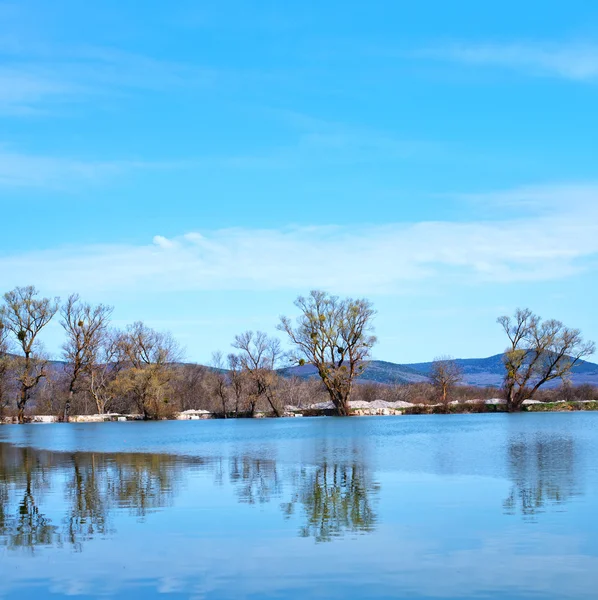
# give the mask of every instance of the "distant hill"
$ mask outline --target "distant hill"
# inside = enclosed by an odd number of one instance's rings
[[[370,361],[363,375],[359,379],[359,381],[377,382],[386,384],[393,383],[415,383],[428,381],[427,375],[423,372],[417,370],[410,365],[402,365],[384,361]],[[282,376],[289,377],[295,376],[303,378],[315,377],[319,376],[316,369],[313,365],[306,365],[302,366],[296,366],[280,369],[279,372]]]
[[[365,372],[359,379],[363,382],[374,382],[390,384],[395,383],[413,383],[429,381],[428,377],[434,362],[429,362],[406,364],[399,364],[375,360],[370,362]],[[480,387],[497,386],[502,384],[504,375],[503,354],[498,354],[486,358],[472,359],[454,359],[463,372],[463,383]],[[587,383],[598,386],[598,365],[587,361],[581,361],[574,368],[572,373],[571,382],[576,385]],[[317,370],[311,365],[284,368],[279,371],[282,376],[312,377],[317,376]],[[561,381],[554,381],[553,385],[558,386]]]
[[[359,380],[361,382],[374,382],[386,384],[399,384],[425,382],[429,381],[429,375],[434,362],[427,362],[407,364],[398,364],[386,361],[372,360]],[[485,358],[455,359],[463,374],[462,383],[480,387],[501,386],[504,377],[503,354],[498,354]],[[574,385],[587,384],[598,386],[598,364],[585,361],[580,361],[573,369],[571,381]],[[285,377],[296,376],[302,378],[317,377],[317,369],[312,365],[305,365],[282,368],[278,370],[279,374]],[[50,361],[50,369],[56,372],[64,371],[65,363],[61,361]],[[549,383],[548,387],[555,387],[561,384],[559,380]]]
[[[492,386],[501,386],[504,375],[503,354],[498,354],[486,358],[476,359],[454,359],[463,372],[463,382],[467,384],[481,387]],[[598,386],[598,365],[587,361],[580,361],[572,370],[571,382],[576,385],[587,383]],[[426,362],[407,365],[416,371],[429,376],[433,362]],[[553,381],[551,385],[556,386],[560,385],[560,381]]]

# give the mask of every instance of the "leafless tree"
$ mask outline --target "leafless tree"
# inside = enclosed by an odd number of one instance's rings
[[[252,417],[255,413],[257,403],[261,398],[265,398],[276,416],[283,416],[276,394],[275,387],[277,376],[275,369],[283,354],[279,339],[268,336],[265,332],[247,331],[236,336],[232,346],[240,351],[238,356],[240,364],[254,386],[250,401],[250,410]]]
[[[349,414],[349,403],[354,381],[364,370],[372,347],[377,340],[372,334],[372,320],[375,314],[372,304],[366,299],[339,298],[322,291],[312,291],[308,297],[298,297],[295,303],[301,312],[294,327],[289,317],[281,317],[279,329],[287,333],[296,348],[296,359],[300,364],[311,363],[315,366],[339,415],[344,416]]]
[[[532,398],[539,388],[547,382],[557,379],[566,380],[575,364],[585,357],[595,353],[595,343],[584,341],[579,330],[565,327],[562,322],[552,319],[544,321],[528,309],[517,309],[514,316],[502,316],[498,320],[509,338],[509,344],[504,359],[506,371],[504,385],[508,411],[519,411],[524,400]]]
[[[194,364],[185,364],[177,366],[174,371],[174,375],[171,385],[173,389],[173,395],[180,411],[195,409],[209,410],[212,408],[211,397],[212,391],[210,387],[210,369],[202,365]]]
[[[122,333],[112,330],[105,330],[97,342],[97,347],[93,350],[92,358],[87,370],[87,379],[88,389],[96,405],[98,414],[106,414],[119,392],[117,383],[119,375],[126,365],[127,361],[122,342]]]
[[[122,392],[131,394],[139,411],[146,419],[159,417],[165,413],[169,407],[169,399],[167,395],[168,386],[173,374],[173,366],[181,358],[181,351],[171,334],[158,332],[148,327],[140,321],[128,327],[120,337],[119,342],[121,350],[126,359],[127,367],[120,372],[117,381],[118,386]]]
[[[229,371],[230,383],[234,397],[235,407],[235,415],[237,418],[240,414],[245,390],[246,384],[246,377],[239,356],[233,353],[230,353],[227,358],[228,370]]]
[[[284,400],[284,404],[299,408],[308,408],[310,404],[326,400],[326,396],[321,397],[324,391],[322,383],[319,379],[312,378],[306,379],[295,376],[289,377],[281,377],[279,380],[279,393]]]
[[[17,400],[18,416],[19,423],[24,423],[24,412],[33,390],[46,375],[47,360],[40,355],[38,336],[40,332],[50,321],[59,309],[59,299],[37,298],[39,291],[33,286],[17,287],[13,290],[4,294],[4,304],[0,310],[0,316],[6,328],[12,333],[19,348],[22,352],[22,356],[15,361],[19,391]]]
[[[210,379],[212,392],[222,407],[222,412],[223,418],[227,418],[229,393],[228,386],[229,381],[224,366],[222,353],[219,351],[212,353],[212,359],[211,363],[212,369],[210,376]]]
[[[0,417],[8,404],[9,398],[9,381],[8,383],[11,363],[11,357],[9,353],[10,348],[9,335],[9,329],[5,326],[2,315],[0,312]]]
[[[84,374],[89,372],[93,365],[97,363],[97,356],[108,327],[112,308],[101,304],[95,306],[82,302],[78,294],[71,294],[61,309],[61,324],[66,334],[66,340],[63,346],[63,355],[66,361],[69,378],[67,398],[64,407],[63,420],[68,422],[73,396],[77,390],[77,386]]]
[[[458,385],[462,378],[462,373],[460,367],[452,357],[446,356],[442,356],[434,359],[430,374],[430,378],[442,404],[447,405],[449,400],[449,395],[456,385]]]

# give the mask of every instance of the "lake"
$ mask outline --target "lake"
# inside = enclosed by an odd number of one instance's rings
[[[139,422],[89,424],[9,425],[0,427],[0,598],[53,598],[62,596],[123,598],[268,599],[342,598],[347,599],[573,599],[596,598],[598,580],[598,413],[527,414],[472,415]]]

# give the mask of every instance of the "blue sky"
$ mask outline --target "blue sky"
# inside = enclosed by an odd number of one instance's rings
[[[395,1],[175,2],[107,0],[103,2],[21,0],[0,3],[0,275],[3,289],[33,283],[45,294],[65,296],[76,290],[89,301],[113,304],[116,326],[140,319],[157,328],[171,330],[186,349],[187,359],[206,362],[214,350],[229,351],[233,335],[248,328],[273,332],[280,314],[294,314],[293,298],[314,288],[371,298],[378,310],[376,358],[411,363],[439,355],[482,356],[500,352],[506,344],[494,319],[522,305],[581,329],[589,339],[598,340],[595,311],[598,282],[598,4],[590,0],[562,2]],[[54,322],[44,336],[49,352],[59,353],[60,327]]]

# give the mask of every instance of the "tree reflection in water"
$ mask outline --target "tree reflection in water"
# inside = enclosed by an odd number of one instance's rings
[[[321,458],[302,466],[286,463],[280,464],[273,458],[257,458],[242,454],[230,458],[209,460],[160,454],[92,453],[65,453],[42,451],[0,443],[0,545],[9,548],[25,548],[31,551],[40,546],[67,545],[80,551],[85,541],[114,533],[114,513],[120,510],[142,519],[150,512],[171,506],[190,471],[199,469],[213,475],[216,484],[229,480],[239,503],[258,504],[279,501],[285,517],[299,520],[299,535],[323,542],[347,535],[374,531],[377,521],[376,505],[379,489],[366,462],[358,449],[317,448],[313,456]],[[531,518],[551,506],[559,506],[580,494],[578,470],[579,464],[574,440],[571,436],[538,434],[528,438],[514,437],[507,446],[507,470],[513,486],[504,504],[505,512]]]
[[[246,456],[234,456],[229,462],[229,477],[236,490],[237,496],[240,502],[252,504],[269,502],[272,498],[280,495],[282,488],[276,461],[271,459],[263,459]]]
[[[325,462],[314,468],[302,468],[299,473],[296,491],[292,500],[283,507],[285,514],[291,516],[299,504],[305,513],[305,524],[301,525],[300,533],[301,537],[312,537],[319,542],[332,540],[349,532],[362,533],[373,531],[376,521],[376,514],[373,507],[373,501],[380,487],[371,480],[370,473],[363,463],[342,464]]]
[[[580,494],[577,473],[577,459],[575,451],[575,443],[573,437],[553,436],[537,436],[532,439],[514,439],[509,443],[507,457],[509,473],[512,483],[510,494],[504,502],[504,508],[507,515],[520,513],[526,517],[531,517],[543,511],[548,507],[561,505]]]
[[[201,460],[154,454],[104,454],[86,453],[64,454],[0,444],[0,541],[9,548],[24,547],[33,550],[36,546],[69,544],[80,550],[83,542],[97,535],[106,535],[112,531],[109,522],[111,512],[116,509],[128,509],[136,516],[142,518],[150,511],[169,506],[174,498],[183,466],[204,465]],[[63,516],[53,523],[41,507],[51,491],[54,498],[54,513],[58,504]],[[65,504],[55,498],[61,490],[64,494]]]
[[[366,465],[354,457],[349,463],[340,463],[330,460],[308,467],[292,467],[287,465],[283,474],[275,460],[241,455],[230,458],[228,462],[159,454],[98,453],[79,452],[70,454],[16,447],[8,444],[0,444],[0,544],[9,548],[25,548],[34,552],[35,547],[68,545],[79,551],[87,540],[115,533],[111,518],[116,510],[126,510],[142,520],[148,513],[171,505],[190,470],[203,469],[213,474],[217,483],[222,481],[225,464],[228,468],[228,476],[239,502],[251,504],[268,503],[288,493],[291,499],[282,503],[283,514],[289,518],[294,514],[303,521],[299,534],[319,541],[327,541],[347,533],[372,531],[377,520],[372,501],[379,488],[372,480]]]
[[[56,543],[58,530],[45,515],[40,507],[45,493],[51,486],[51,472],[53,465],[47,460],[49,456],[42,456],[36,451],[26,448],[15,448],[2,444],[0,452],[0,532],[9,547],[24,547],[32,549],[36,546]]]

